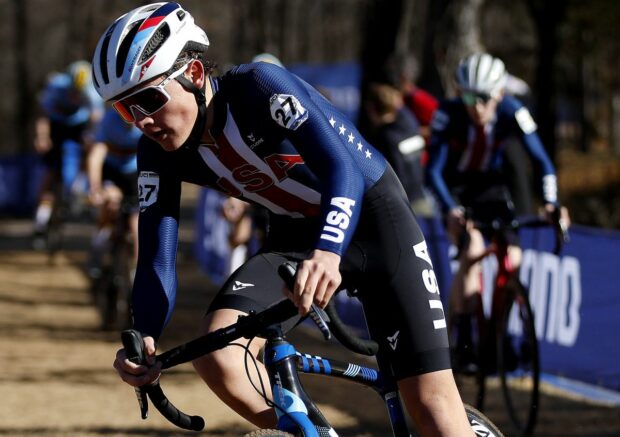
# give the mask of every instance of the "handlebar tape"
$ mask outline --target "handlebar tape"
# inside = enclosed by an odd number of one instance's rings
[[[147,388],[147,392],[151,401],[157,410],[169,421],[178,427],[184,429],[196,431],[200,431],[204,429],[205,423],[204,419],[199,416],[189,416],[181,411],[171,403],[163,392],[160,385],[157,383]]]
[[[369,356],[372,356],[376,354],[379,348],[378,343],[373,340],[360,338],[345,324],[339,316],[333,303],[334,302],[330,300],[325,309],[325,311],[330,318],[329,325],[334,336],[342,344],[349,349],[357,353]]]

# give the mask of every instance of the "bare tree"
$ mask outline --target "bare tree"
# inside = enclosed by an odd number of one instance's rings
[[[566,10],[566,2],[559,0],[528,0],[528,4],[537,29],[539,42],[538,59],[535,83],[536,95],[537,119],[539,123],[539,134],[544,145],[552,159],[555,157],[556,147],[556,139],[555,130],[556,124],[555,65],[558,44],[557,35],[557,29],[563,18]]]
[[[435,59],[446,95],[453,95],[455,91],[453,80],[453,73],[460,59],[474,52],[484,51],[484,47],[481,41],[480,22],[481,9],[486,0],[450,0],[438,26],[439,30],[436,34],[435,45]]]

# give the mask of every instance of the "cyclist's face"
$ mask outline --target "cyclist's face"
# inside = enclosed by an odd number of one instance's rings
[[[173,151],[179,148],[189,137],[195,122],[198,111],[195,98],[192,93],[187,91],[175,80],[172,80],[165,85],[165,89],[171,99],[156,112],[148,116],[137,110],[133,111],[135,118],[134,124],[148,137],[157,142],[165,151]],[[144,84],[143,88],[157,85],[162,81],[163,75]]]
[[[463,92],[461,93],[461,97],[464,103],[468,114],[473,123],[480,126],[484,126],[492,120],[495,115],[498,103],[502,96],[494,97],[489,96]]]

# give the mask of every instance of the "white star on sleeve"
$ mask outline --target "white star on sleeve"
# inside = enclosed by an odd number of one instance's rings
[[[346,133],[346,129],[344,125],[344,124],[339,127],[339,133],[340,135],[344,135]]]
[[[331,118],[329,120],[330,126],[331,124],[332,128],[334,128],[336,124],[336,120],[335,120],[332,115]]]
[[[357,149],[358,151],[362,151],[363,147],[363,144],[360,142],[358,142],[357,145]]]
[[[372,153],[367,149],[365,152],[366,158],[370,159],[372,155]]]
[[[351,132],[348,137],[348,141],[349,143],[353,143],[355,138],[355,137]]]

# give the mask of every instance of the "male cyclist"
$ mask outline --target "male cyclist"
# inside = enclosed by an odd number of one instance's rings
[[[208,186],[270,209],[270,229],[263,249],[232,274],[209,307],[202,326],[205,333],[236,322],[239,315],[264,308],[281,299],[282,282],[276,270],[286,259],[300,262],[291,298],[304,316],[313,302],[324,307],[344,278],[351,277],[361,294],[371,333],[390,360],[408,410],[423,435],[472,435],[451,371],[445,319],[426,246],[400,183],[382,156],[360,136],[353,124],[313,88],[281,67],[263,62],[240,65],[219,78],[211,77],[213,64],[204,57],[210,41],[188,12],[175,3],[157,3],[137,8],[119,18],[103,34],[94,53],[94,82],[101,96],[144,133],[138,149],[140,210],[139,231],[139,257],[133,292],[134,326],[145,335],[145,348],[153,366],[139,366],[127,361],[124,349],[118,351],[114,365],[123,380],[135,387],[157,379],[160,367],[152,362],[156,343],[173,311],[177,282],[175,265],[181,181]],[[214,392],[243,417],[262,428],[276,425],[276,414],[250,385],[244,367],[244,349],[230,346],[193,362],[196,369]],[[265,340],[256,339],[248,346],[255,357]],[[283,326],[288,330],[295,320]]]
[[[480,279],[481,272],[479,262],[487,252],[482,235],[465,216],[465,208],[471,209],[475,218],[512,218],[513,209],[505,173],[501,171],[503,148],[507,139],[517,137],[536,165],[540,179],[540,187],[546,214],[550,217],[559,208],[555,170],[536,132],[537,126],[526,107],[514,97],[504,93],[507,75],[503,61],[485,53],[472,55],[461,60],[454,74],[460,97],[442,101],[433,118],[429,161],[427,169],[428,183],[436,194],[444,215],[449,236],[454,244],[458,245],[462,232],[469,233],[469,246],[460,253],[459,268],[452,283],[450,309],[458,331],[456,357],[463,360],[457,367],[470,365],[471,337],[471,319],[470,314],[479,302],[481,288]],[[514,267],[520,265],[521,252],[517,245],[510,245],[509,258]],[[564,219],[568,225],[568,214],[563,210]]]
[[[34,231],[35,235],[34,244],[36,248],[42,248],[44,242],[42,238],[46,230],[52,211],[55,198],[54,182],[62,183],[67,189],[79,169],[79,158],[72,168],[65,168],[63,173],[63,153],[67,153],[71,147],[72,152],[78,156],[85,141],[85,133],[101,118],[103,111],[103,103],[93,88],[91,78],[91,65],[86,61],[77,61],[69,65],[66,72],[53,74],[49,79],[39,101],[43,114],[36,120],[34,145],[36,150],[43,158],[45,172],[40,190],[39,201],[35,215]]]
[[[99,209],[99,215],[97,221],[97,228],[93,236],[91,244],[91,261],[89,267],[89,274],[94,280],[100,275],[101,257],[112,233],[115,219],[121,212],[121,207],[126,208],[129,215],[129,228],[134,246],[134,257],[137,261],[138,201],[137,176],[137,146],[142,134],[140,130],[131,124],[125,123],[117,111],[110,107],[106,111],[95,133],[93,146],[89,150],[86,163],[89,182],[89,197],[91,204]]]

